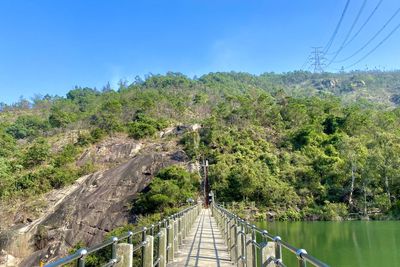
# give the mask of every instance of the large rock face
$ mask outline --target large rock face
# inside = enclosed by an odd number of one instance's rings
[[[187,159],[186,155],[175,147],[175,151],[167,152],[154,152],[156,148],[147,149],[119,166],[81,178],[79,183],[58,203],[48,215],[35,221],[28,225],[11,230],[13,237],[1,245],[9,257],[25,258],[18,266],[37,266],[40,258],[46,257],[50,258],[67,254],[71,247],[80,241],[84,241],[89,246],[102,241],[106,233],[117,227],[134,221],[134,216],[131,212],[130,205],[138,192],[142,191],[149,183],[154,175],[162,168],[174,164],[183,164]],[[27,243],[23,249],[21,243]]]
[[[121,138],[116,137],[104,141],[97,145],[91,148],[86,150],[81,156],[77,162],[77,165],[81,166],[88,162],[97,163],[117,163],[125,160],[132,157],[138,153],[143,146],[143,144],[131,139]]]
[[[187,164],[188,156],[178,147],[176,139],[172,138],[159,140],[148,144],[138,142],[121,135],[106,139],[98,144],[87,149],[77,161],[77,165],[83,166],[89,162],[95,163],[101,169],[107,169],[80,178],[72,185],[61,189],[55,190],[37,198],[38,202],[45,204],[39,215],[33,216],[21,213],[20,209],[25,207],[25,203],[17,205],[15,214],[0,212],[0,216],[8,217],[7,222],[0,222],[0,229],[7,229],[0,232],[0,266],[39,266],[39,259],[50,259],[66,255],[72,247],[80,241],[82,241],[89,246],[103,241],[105,234],[115,228],[134,221],[136,216],[131,213],[131,206],[138,193],[146,187],[154,176],[161,168],[176,164],[184,164],[190,171],[198,171],[199,165]],[[201,125],[172,127],[165,130],[162,136],[173,135],[179,135],[184,132],[198,130]]]

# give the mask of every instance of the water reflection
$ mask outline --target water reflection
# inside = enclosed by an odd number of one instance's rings
[[[260,222],[257,225],[268,230],[270,233],[280,235],[283,239],[300,248],[304,248],[312,255],[322,260],[332,266],[346,267],[349,266],[362,266],[366,267],[385,266],[400,266],[400,222],[396,221],[349,221],[345,222]],[[297,266],[295,257],[284,252],[284,261],[290,266]]]

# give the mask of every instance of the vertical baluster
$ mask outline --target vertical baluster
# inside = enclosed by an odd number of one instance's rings
[[[133,244],[133,239],[132,241],[133,233],[132,231],[128,231],[128,240],[127,238],[128,244]]]
[[[112,259],[116,259],[117,257],[116,251],[116,247],[118,240],[118,238],[116,237],[112,237],[112,240],[113,242],[111,246],[112,246],[112,256],[111,254]]]
[[[256,246],[255,242],[257,241],[256,238],[256,234],[255,225],[252,225],[252,229],[250,230],[252,230],[251,234],[252,242],[252,263],[253,267],[257,267],[257,255]]]
[[[80,257],[77,262],[77,266],[80,267],[85,267],[85,255],[87,254],[87,250],[85,249],[81,249],[79,250],[80,256]]]
[[[235,226],[236,224],[235,231],[235,248],[236,246],[235,253],[236,251],[235,259],[235,263],[239,264],[239,256],[241,252],[242,251],[239,251],[240,246],[239,245],[240,240],[238,235],[240,230],[240,220],[236,215],[235,220]]]
[[[243,219],[241,219],[241,250],[241,257],[243,265],[244,267],[245,265],[245,264],[246,256],[245,258],[246,252],[246,248],[245,231],[245,227],[244,225],[245,223]]]
[[[275,236],[273,239],[273,240],[276,244],[275,249],[275,260],[278,261],[282,262],[282,246],[280,242],[281,241],[281,237],[279,236]]]

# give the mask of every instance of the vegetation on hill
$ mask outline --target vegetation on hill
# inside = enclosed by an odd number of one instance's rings
[[[220,201],[254,201],[258,207],[277,212],[278,218],[295,220],[313,218],[332,219],[352,213],[366,214],[376,211],[395,218],[400,216],[400,176],[398,169],[400,162],[400,109],[396,107],[400,102],[400,72],[374,72],[333,73],[315,74],[304,72],[278,74],[268,73],[257,76],[244,73],[210,73],[199,78],[191,79],[179,73],[168,73],[164,75],[150,75],[144,80],[138,78],[131,84],[122,81],[116,91],[106,87],[101,91],[91,88],[76,87],[64,97],[52,96],[36,97],[32,103],[23,99],[14,105],[0,105],[0,198],[4,201],[19,197],[24,198],[67,185],[82,175],[93,170],[87,166],[78,167],[74,162],[85,147],[118,132],[126,132],[132,139],[157,138],[155,133],[174,123],[199,123],[204,126],[199,133],[187,133],[180,142],[192,160],[207,158],[210,163],[210,179]],[[190,175],[181,173],[172,179],[161,176],[154,179],[148,192],[143,193],[136,204],[136,211],[145,214],[173,207],[172,201],[183,201],[177,193],[177,187],[189,197],[196,185]],[[79,133],[76,141],[66,142],[61,146],[55,146],[57,140],[72,130]],[[178,170],[169,170],[168,177]]]

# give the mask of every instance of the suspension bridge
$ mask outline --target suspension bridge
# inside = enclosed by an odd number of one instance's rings
[[[75,264],[79,267],[84,267],[87,256],[108,248],[109,259],[100,266],[105,267],[109,266],[124,267],[140,266],[145,267],[172,267],[191,266],[207,267],[215,266],[220,267],[235,266],[246,267],[287,266],[283,257],[283,251],[294,254],[300,267],[308,266],[327,267],[327,264],[308,254],[305,249],[297,248],[286,242],[278,236],[271,235],[267,230],[260,229],[222,207],[212,202],[208,209],[200,203],[188,207],[177,213],[162,220],[157,223],[133,232],[129,231],[118,237],[113,237],[98,245],[88,248],[83,248],[68,256],[46,264],[42,263],[41,266],[49,267],[64,266],[74,266],[68,264]]]

